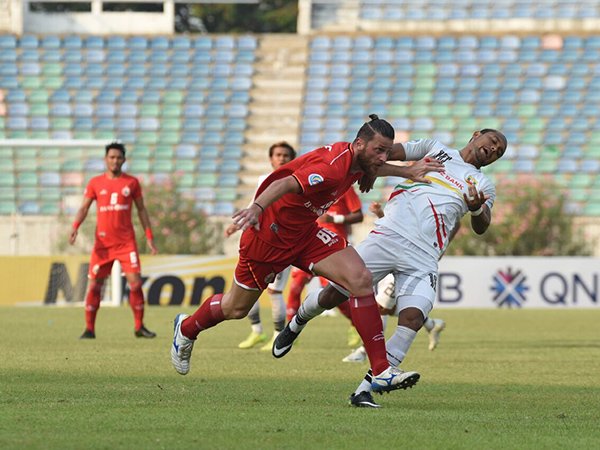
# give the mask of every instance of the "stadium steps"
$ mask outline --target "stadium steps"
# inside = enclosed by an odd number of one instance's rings
[[[308,49],[307,45],[308,39],[303,35],[261,35],[256,53],[255,72],[252,81],[252,88],[250,94],[250,107],[252,114],[248,117],[245,135],[244,158],[242,162],[243,172],[240,177],[242,182],[238,188],[239,198],[237,206],[244,206],[254,191],[257,177],[271,170],[267,155],[268,146],[277,141],[286,140],[296,148],[300,119],[302,112],[301,108]]]

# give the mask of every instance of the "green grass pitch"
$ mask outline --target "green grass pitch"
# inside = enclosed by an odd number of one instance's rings
[[[175,308],[147,308],[146,325],[159,334],[153,341],[134,338],[129,307],[100,309],[94,342],[77,339],[84,329],[82,308],[32,308],[0,307],[0,449],[184,449],[197,448],[226,449],[364,449],[368,448],[439,449],[600,449],[600,310],[575,311],[501,310],[438,310],[432,315],[448,322],[437,351],[428,352],[426,332],[421,331],[402,367],[421,372],[421,381],[412,389],[375,397],[384,407],[378,410],[350,408],[346,402],[368,366],[340,362],[349,351],[346,342],[347,321],[342,316],[317,318],[303,333],[297,347],[281,361],[259,350],[238,350],[237,345],[249,331],[248,320],[225,323],[200,335],[193,354],[191,372],[183,378],[171,368],[169,352]],[[270,331],[269,310],[263,309],[264,325]],[[387,332],[388,336],[395,325],[390,321]]]

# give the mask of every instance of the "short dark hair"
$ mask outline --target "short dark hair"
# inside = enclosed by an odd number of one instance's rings
[[[105,146],[105,155],[107,155],[110,149],[115,149],[121,151],[124,157],[126,154],[126,150],[125,146],[122,142],[118,141],[114,141],[109,143]]]
[[[270,159],[273,155],[274,149],[278,147],[282,147],[287,149],[290,153],[291,160],[295,159],[296,155],[296,151],[295,150],[288,142],[284,141],[280,141],[273,144],[269,147],[269,157]]]
[[[505,149],[505,151],[508,145],[508,144],[506,136],[501,132],[495,129],[488,129],[486,128],[481,130],[478,132],[482,135],[488,133],[496,133],[497,136],[503,141]]]
[[[370,114],[369,117],[371,120],[363,124],[359,130],[357,134],[356,138],[360,138],[366,142],[368,142],[373,138],[375,134],[379,134],[390,139],[394,140],[395,132],[393,128],[390,123],[385,120],[381,119],[375,114]]]

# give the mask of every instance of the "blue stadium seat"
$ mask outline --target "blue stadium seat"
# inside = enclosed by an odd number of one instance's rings
[[[39,41],[37,36],[28,34],[25,34],[20,37],[18,46],[23,49],[37,49],[39,45]]]
[[[87,53],[83,53],[83,58],[89,63],[99,63],[103,62],[107,59],[106,54],[103,50],[99,49],[88,49]],[[109,61],[113,62],[122,63],[124,60],[124,52],[111,52]]]
[[[107,62],[113,64],[124,64],[127,60],[127,53],[123,50],[113,49],[105,54],[107,55],[106,60]],[[97,52],[98,55],[103,55],[103,52]],[[89,56],[93,53],[88,53]]]
[[[212,214],[230,217],[235,211],[234,205],[232,203],[228,202],[217,202],[214,206],[214,210],[213,210]]]
[[[140,36],[133,36],[128,39],[126,47],[133,53],[140,53],[148,47],[148,42],[146,37]]]
[[[150,48],[153,50],[168,50],[170,45],[170,43],[169,38],[162,36],[159,36],[151,38],[150,43]]]

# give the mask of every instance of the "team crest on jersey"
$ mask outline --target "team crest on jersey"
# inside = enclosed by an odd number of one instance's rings
[[[315,173],[308,175],[308,181],[310,186],[316,185],[323,182],[324,180],[324,178],[320,175]]]
[[[102,189],[99,193],[99,195],[105,195],[107,194],[107,190],[106,189]]]
[[[128,197],[130,194],[130,190],[128,186],[125,186],[122,190],[121,192],[123,196]]]
[[[474,186],[477,186],[477,181],[472,175],[468,175],[465,180],[467,184]]]

